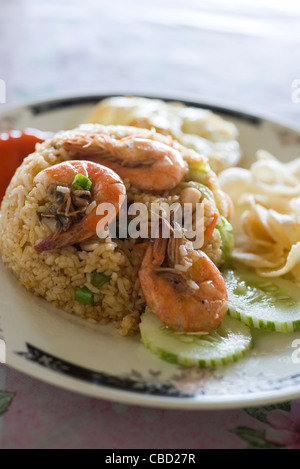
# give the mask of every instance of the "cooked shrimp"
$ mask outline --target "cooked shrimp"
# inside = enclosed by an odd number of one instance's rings
[[[86,134],[88,135],[66,139],[63,144],[64,147],[74,152],[78,158],[96,162],[112,169],[123,179],[128,179],[133,186],[141,190],[157,192],[171,189],[177,186],[182,180],[188,171],[188,167],[181,155],[177,150],[163,143],[150,139],[133,136],[127,137],[119,140],[103,134]]]
[[[228,310],[228,299],[226,287],[220,272],[213,262],[201,251],[194,251],[191,243],[183,239],[175,239],[173,235],[170,239],[157,238],[150,243],[145,254],[139,274],[141,287],[148,306],[166,325],[178,331],[193,332],[210,332],[216,328]]]
[[[40,252],[58,249],[67,246],[79,243],[95,235],[102,219],[105,215],[97,215],[97,208],[100,203],[112,203],[115,209],[112,213],[112,216],[116,216],[125,199],[126,193],[126,189],[120,177],[111,170],[96,163],[84,161],[69,161],[47,168],[36,176],[35,183],[41,183],[55,194],[54,200],[56,204],[50,206],[48,213],[41,215],[46,217],[53,218],[60,222],[60,228],[58,232],[48,237],[35,246],[36,251]],[[79,175],[87,180],[91,186],[87,190],[74,188],[74,179]],[[109,215],[105,217],[106,225],[113,221],[113,217],[110,221]]]

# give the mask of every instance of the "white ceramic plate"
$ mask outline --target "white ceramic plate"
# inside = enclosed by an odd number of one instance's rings
[[[138,336],[134,338],[122,338],[117,336],[113,328],[109,326],[102,327],[92,326],[55,308],[43,300],[28,293],[0,262],[0,311],[4,335],[7,345],[7,365],[29,375],[55,385],[87,395],[132,404],[169,408],[192,409],[215,409],[267,404],[300,397],[300,366],[292,361],[292,342],[300,337],[300,333],[286,335],[270,332],[254,331],[254,348],[246,357],[235,364],[213,370],[209,369],[185,368],[164,362],[153,355],[141,344]],[[103,96],[85,96],[32,104],[4,111],[0,116],[0,130],[30,127],[51,131],[70,129],[85,121],[92,108]],[[225,118],[235,123],[240,131],[240,142],[245,154],[245,165],[252,161],[257,150],[262,148],[272,152],[282,160],[289,160],[300,155],[300,133],[279,124],[233,110],[206,105],[204,107],[211,108]],[[201,103],[187,102],[200,107]]]

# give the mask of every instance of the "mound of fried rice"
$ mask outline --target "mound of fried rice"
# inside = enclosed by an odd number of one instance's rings
[[[62,140],[80,135],[101,132],[119,139],[132,135],[136,135],[160,141],[174,146],[179,150],[186,161],[207,161],[203,157],[175,142],[171,142],[169,138],[153,131],[124,126],[106,126],[89,124],[70,131],[58,133],[50,140],[36,146],[36,152],[26,158],[15,174],[8,188],[1,207],[0,230],[0,251],[4,262],[14,273],[27,290],[43,298],[69,313],[74,314],[94,324],[105,324],[111,321],[122,336],[134,334],[138,329],[141,314],[144,310],[145,304],[138,278],[138,273],[144,253],[137,245],[137,240],[129,238],[125,240],[107,238],[102,240],[96,236],[78,245],[62,248],[56,251],[39,253],[33,247],[52,233],[53,228],[38,217],[38,210],[48,196],[44,185],[34,183],[35,176],[46,168],[68,160],[73,160],[75,155],[62,147]],[[151,193],[142,192],[130,186],[129,181],[125,180],[128,202],[143,202],[149,205],[152,202],[167,202],[171,204],[179,199],[180,192],[178,188],[158,195]],[[227,199],[220,189],[216,175],[209,169],[205,182],[215,196],[216,206],[220,214],[227,217],[229,208]],[[222,263],[221,242],[219,231],[215,230],[213,237],[204,250],[217,266]],[[86,305],[75,300],[75,289],[85,286],[94,293],[94,306]],[[103,287],[97,288],[91,284],[91,273],[96,270],[104,273],[111,278]],[[208,224],[212,213],[215,209],[211,202],[206,201],[205,210],[205,218]]]

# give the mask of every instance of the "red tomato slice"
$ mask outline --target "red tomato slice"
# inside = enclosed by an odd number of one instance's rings
[[[45,139],[50,137],[50,133],[44,133],[34,129],[27,129],[20,131],[15,131],[5,132],[0,134],[0,203],[5,195],[5,192],[16,170],[27,156],[34,152],[36,143],[42,143]]]

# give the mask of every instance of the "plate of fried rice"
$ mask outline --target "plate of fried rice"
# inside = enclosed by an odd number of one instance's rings
[[[300,396],[300,296],[297,292],[300,284],[300,132],[284,125],[236,110],[185,99],[122,95],[71,97],[7,108],[0,115],[1,188],[2,200],[0,219],[1,289],[0,334],[6,342],[6,365],[53,385],[90,396],[145,406],[188,409],[218,409],[277,402]],[[198,222],[201,217],[201,235],[198,247]]]

